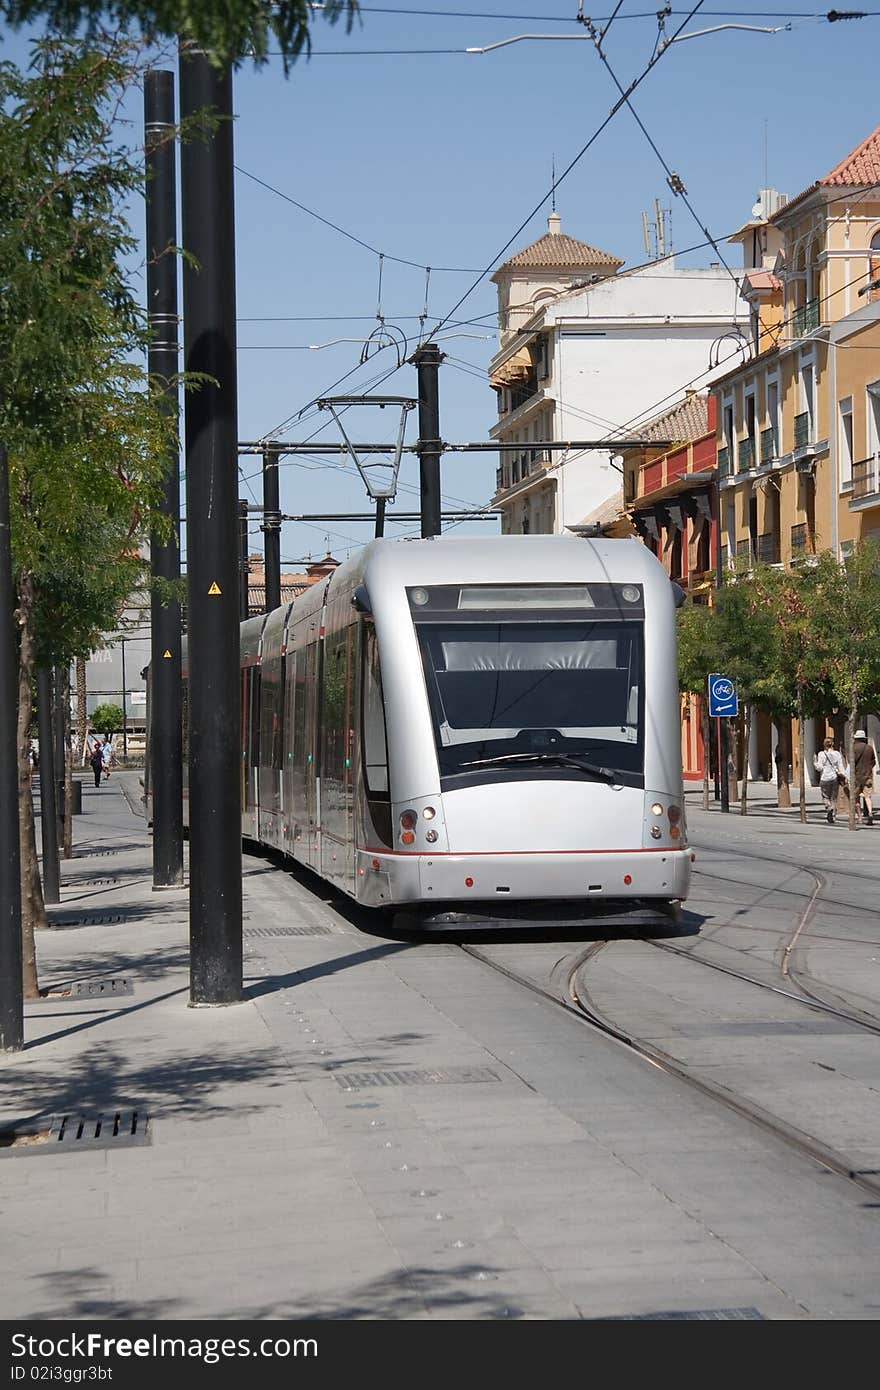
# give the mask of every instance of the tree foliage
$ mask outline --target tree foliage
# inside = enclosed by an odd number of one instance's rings
[[[124,714],[121,707],[113,703],[105,703],[98,706],[93,712],[89,721],[93,729],[97,732],[104,735],[111,735],[124,727]]]
[[[32,930],[46,921],[36,864],[31,791],[25,762],[34,664],[61,665],[92,650],[101,631],[115,624],[120,606],[142,573],[141,543],[150,528],[168,532],[156,510],[173,422],[160,408],[140,364],[147,341],[146,323],[125,265],[134,243],[123,214],[126,201],[144,182],[140,150],[120,148],[114,121],[122,96],[141,74],[139,45],[113,40],[98,48],[57,40],[36,44],[31,72],[25,75],[8,63],[0,64],[0,418],[0,436],[8,448],[12,548],[19,635],[19,771],[25,994],[37,992]]]
[[[310,51],[310,25],[315,15],[315,6],[308,0],[279,0],[271,5],[264,0],[229,0],[224,5],[189,3],[183,0],[1,0],[0,11],[13,28],[43,20],[53,32],[70,35],[83,32],[91,40],[104,21],[124,31],[153,36],[190,38],[225,66],[250,58],[259,66],[268,59],[270,41],[280,49],[287,71],[299,54]],[[323,18],[334,25],[344,15],[349,32],[358,13],[357,0],[325,0],[320,9]]]

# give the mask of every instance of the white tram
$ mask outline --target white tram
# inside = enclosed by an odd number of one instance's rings
[[[243,836],[281,850],[369,907],[413,913],[424,926],[574,920],[636,909],[668,910],[687,896],[690,872],[683,799],[673,589],[658,561],[636,540],[587,540],[571,537],[527,536],[473,539],[377,540],[290,605],[241,624]]]

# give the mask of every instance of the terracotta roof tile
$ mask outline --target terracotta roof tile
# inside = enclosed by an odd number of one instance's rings
[[[813,183],[776,212],[770,220],[774,221],[783,216],[794,206],[821,187],[856,187],[880,183],[880,127],[878,127],[847,155],[827,174]]]
[[[562,233],[552,233],[548,232],[538,240],[517,253],[502,265],[495,274],[511,269],[533,268],[560,269],[602,268],[611,273],[625,263],[621,259]]]
[[[708,396],[694,393],[673,407],[649,421],[646,425],[634,427],[640,438],[646,439],[671,440],[682,443],[693,441],[709,433],[708,414]]]

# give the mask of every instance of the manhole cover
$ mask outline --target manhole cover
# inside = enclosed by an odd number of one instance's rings
[[[272,938],[326,936],[332,934],[330,928],[323,926],[294,926],[290,927],[261,927],[245,928],[243,934],[245,938]]]
[[[22,1121],[0,1132],[0,1157],[140,1146],[151,1143],[149,1116],[143,1110],[107,1111],[96,1115],[60,1114]]]
[[[371,1072],[347,1073],[335,1073],[335,1079],[340,1086],[350,1090],[375,1087],[498,1082],[502,1079],[493,1071],[487,1068],[451,1068],[444,1070],[386,1070]]]

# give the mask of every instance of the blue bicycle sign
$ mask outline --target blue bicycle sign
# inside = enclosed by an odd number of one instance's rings
[[[708,678],[709,717],[736,717],[738,713],[738,697],[735,680],[720,673],[711,673]]]

